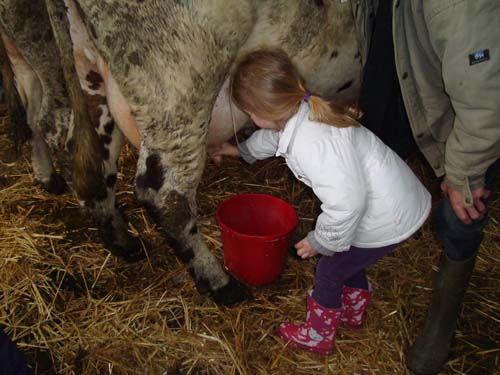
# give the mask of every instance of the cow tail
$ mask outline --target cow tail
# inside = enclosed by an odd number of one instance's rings
[[[107,193],[104,178],[104,149],[90,119],[86,101],[81,88],[74,64],[72,43],[69,28],[69,23],[66,12],[66,8],[63,0],[46,0],[46,6],[60,55],[61,63],[74,116],[74,128],[73,133],[75,144],[73,160],[73,186],[80,200],[85,201],[87,205],[100,197],[105,197]]]
[[[15,80],[14,75],[2,38],[0,38],[0,67],[2,78],[2,84],[5,97],[5,101],[10,120],[7,125],[6,132],[12,140],[14,144],[14,151],[17,159],[19,156],[21,151],[21,147],[31,138],[32,134],[31,130],[27,122],[27,115],[20,96],[15,85]]]

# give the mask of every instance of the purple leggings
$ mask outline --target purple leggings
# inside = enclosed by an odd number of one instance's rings
[[[364,269],[395,249],[400,244],[394,244],[388,246],[377,248],[360,248],[352,246],[348,251],[336,253],[331,256],[322,256],[318,261],[314,278],[314,290],[312,296],[320,305],[329,308],[341,308],[341,297],[343,285],[368,290],[368,284]]]

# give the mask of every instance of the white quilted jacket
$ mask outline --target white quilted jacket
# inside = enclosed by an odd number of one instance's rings
[[[256,132],[246,141],[240,145],[241,156],[249,162],[274,156],[282,156],[297,178],[312,188],[317,197],[322,201],[322,212],[317,219],[315,230],[309,236],[311,244],[315,250],[326,255],[331,255],[335,252],[347,251],[351,245],[363,248],[376,248],[398,243],[410,237],[424,223],[431,209],[431,196],[404,161],[371,132],[363,127],[340,128],[308,120],[309,107],[306,103],[302,103],[298,112],[286,124],[282,131],[262,129]]]

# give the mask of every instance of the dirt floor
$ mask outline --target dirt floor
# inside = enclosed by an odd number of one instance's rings
[[[118,203],[130,220],[130,231],[142,239],[147,250],[147,260],[131,264],[116,258],[101,246],[93,222],[80,212],[73,195],[51,196],[33,184],[28,147],[24,147],[20,158],[15,158],[4,130],[0,128],[0,324],[26,355],[36,374],[288,374],[410,374],[404,364],[405,351],[421,326],[431,293],[432,274],[437,268],[441,250],[429,223],[396,251],[368,269],[369,276],[378,286],[363,328],[357,331],[339,330],[334,354],[326,357],[286,347],[277,335],[277,325],[286,320],[302,320],[305,313],[305,295],[312,285],[315,260],[302,261],[289,257],[280,278],[272,285],[250,288],[254,298],[231,308],[217,306],[207,297],[199,294],[181,262],[177,260],[150,218],[134,198],[133,178],[136,155],[126,146],[120,163]],[[441,374],[500,375],[500,198],[498,177],[489,210],[491,218],[466,297],[450,360]],[[215,217],[216,207],[225,199],[242,192],[257,192],[275,195],[292,204],[299,214],[299,229],[305,232],[312,228],[320,206],[309,189],[293,179],[282,160],[274,159],[249,166],[238,160],[226,160],[220,168],[209,162],[199,189],[199,228],[210,250],[222,260],[222,245]],[[414,156],[409,163],[430,189],[436,202],[440,197],[438,182],[420,159]]]

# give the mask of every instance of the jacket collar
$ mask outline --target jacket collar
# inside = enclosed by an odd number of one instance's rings
[[[296,114],[289,119],[286,123],[280,135],[276,156],[285,156],[290,152],[294,142],[297,131],[300,126],[308,117],[310,109],[308,104],[306,102],[302,102]]]

